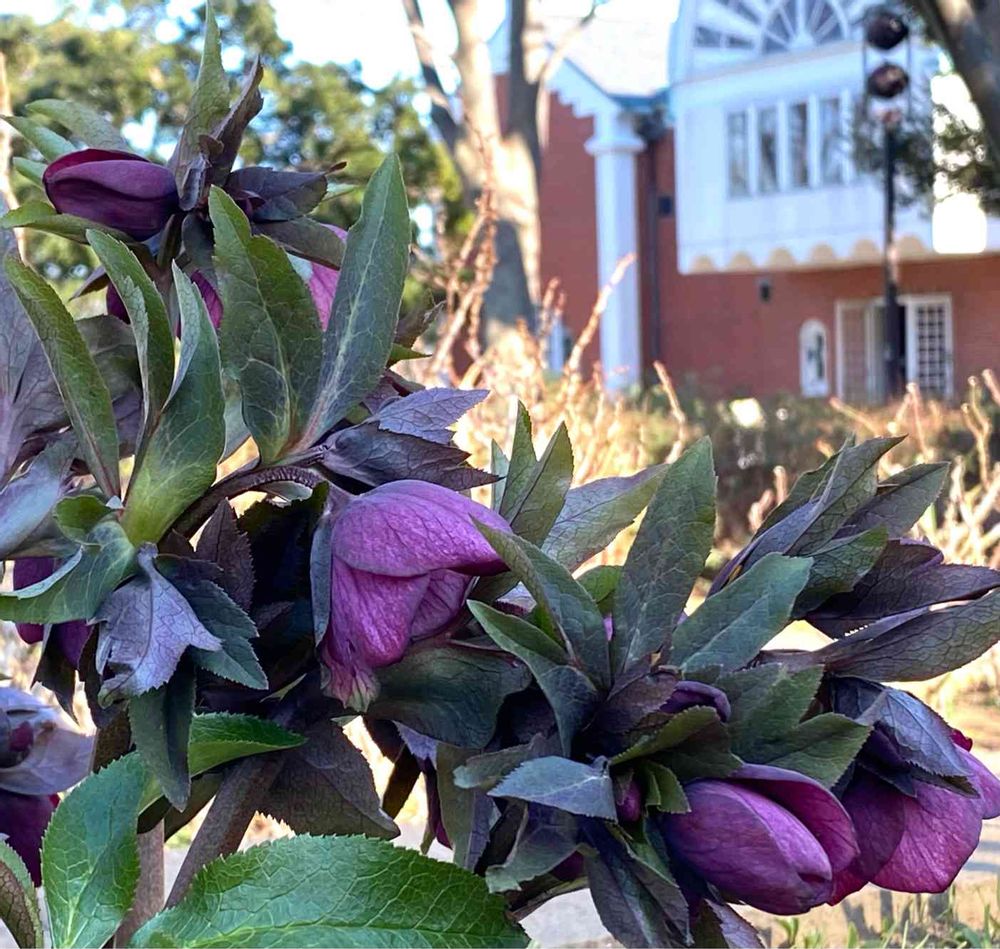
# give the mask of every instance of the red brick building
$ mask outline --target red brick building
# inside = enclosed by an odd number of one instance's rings
[[[543,276],[559,278],[567,295],[565,337],[577,334],[599,289],[625,253],[637,258],[611,300],[594,354],[614,384],[631,385],[654,359],[662,359],[675,378],[730,396],[792,392],[867,401],[882,397],[881,291],[882,200],[880,182],[855,170],[849,148],[849,114],[862,82],[860,20],[866,0],[683,0],[674,23],[662,3],[652,0],[620,13],[621,3],[610,2],[573,43],[551,86],[550,122],[542,185]],[[934,202],[901,209],[897,229],[907,375],[929,392],[953,396],[969,374],[1000,365],[1000,221],[986,217],[970,197],[938,194]],[[907,65],[928,80],[938,67],[934,51],[917,50]],[[491,42],[496,72],[504,73],[506,38],[503,26]],[[548,25],[554,43],[570,21],[554,18]],[[939,78],[933,80],[934,97],[955,92]]]

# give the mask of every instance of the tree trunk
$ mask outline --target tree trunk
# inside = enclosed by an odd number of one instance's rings
[[[996,9],[996,0],[981,4],[971,0],[915,0],[915,6],[937,42],[947,51],[957,71],[964,81],[983,121],[984,132],[993,152],[993,159],[1000,162],[1000,47],[1000,13]]]

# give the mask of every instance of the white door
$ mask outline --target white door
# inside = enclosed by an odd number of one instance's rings
[[[925,395],[946,398],[952,396],[954,390],[953,375],[953,329],[951,299],[946,296],[930,297],[904,297],[901,302],[906,306],[906,360],[907,380],[918,384]]]

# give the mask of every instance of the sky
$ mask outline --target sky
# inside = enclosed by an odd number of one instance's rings
[[[418,69],[410,34],[400,0],[272,0],[282,36],[293,44],[293,56],[310,63],[360,61],[364,81],[374,87],[383,86],[396,75],[414,76]],[[428,33],[444,56],[453,49],[455,38],[446,0],[422,0],[421,5]],[[27,13],[42,22],[52,19],[64,8],[64,0],[2,0],[3,13]],[[601,15],[626,16],[638,15],[651,4],[664,3],[674,8],[677,0],[608,0],[601,9]],[[481,0],[483,30],[488,36],[497,28],[503,16],[506,0]],[[543,0],[546,10],[555,13],[583,13],[590,7],[586,0]],[[184,14],[203,0],[169,0],[168,9],[173,14]]]

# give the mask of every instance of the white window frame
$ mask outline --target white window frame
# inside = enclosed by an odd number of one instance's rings
[[[869,398],[876,402],[880,397],[880,374],[882,367],[882,354],[878,352],[878,341],[875,324],[875,316],[882,303],[882,296],[865,300],[838,300],[835,305],[836,361],[836,391],[839,398],[845,399],[844,324],[844,313],[849,308],[863,307],[865,340],[866,378]],[[945,330],[945,342],[947,357],[947,374],[944,397],[952,398],[954,394],[954,322],[952,298],[950,294],[904,294],[899,297],[899,303],[906,308],[906,336],[914,343],[907,348],[905,373],[907,383],[918,381],[917,346],[917,306],[942,306],[944,310]]]
[[[810,318],[803,322],[799,330],[799,363],[800,385],[801,394],[806,397],[827,397],[830,393],[830,371],[831,351],[829,343],[829,333],[826,323],[816,318]],[[824,365],[825,372],[822,379],[814,378],[807,372],[808,358],[807,347],[810,337],[818,332],[823,337]]]
[[[913,295],[907,294],[901,296],[899,302],[906,307],[906,329],[907,339],[913,341],[913,345],[909,346],[906,356],[906,374],[907,382],[917,382],[919,373],[917,345],[917,307],[922,306],[934,307],[939,306],[943,308],[944,322],[944,337],[946,356],[946,377],[943,395],[946,399],[954,396],[954,325],[952,299],[950,294],[927,294]]]

